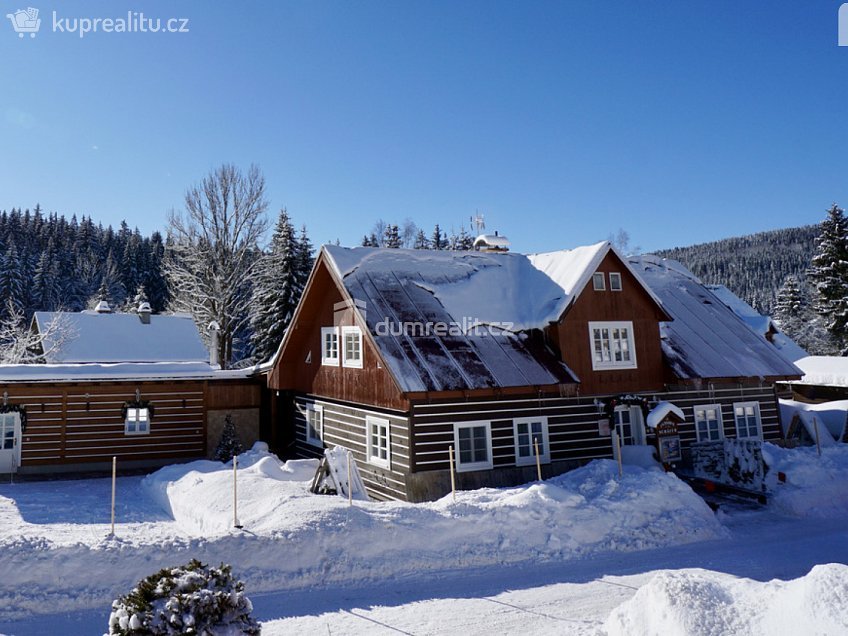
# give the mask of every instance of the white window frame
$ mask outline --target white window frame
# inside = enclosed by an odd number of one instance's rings
[[[633,328],[633,323],[630,321],[607,321],[597,322],[588,322],[590,354],[593,370],[609,370],[632,369],[638,368],[637,363],[635,345],[635,336]],[[626,361],[598,361],[595,357],[595,344],[594,331],[597,329],[607,329],[610,333],[610,348],[612,348],[613,339],[611,333],[615,329],[626,329],[628,335],[627,339],[628,351],[630,355],[630,360]]]
[[[610,291],[618,292],[622,291],[622,278],[620,272],[609,272],[610,286]]]
[[[762,439],[762,423],[759,405],[759,402],[753,401],[746,402],[738,402],[733,404],[733,417],[737,439]],[[740,434],[739,420],[737,416],[737,408],[742,408],[744,413],[744,409],[748,407],[753,407],[756,420],[756,435],[746,435],[744,436]],[[748,425],[746,416],[746,428],[750,433],[750,428]]]
[[[322,365],[329,366],[338,366],[340,358],[340,350],[341,340],[338,327],[321,327],[321,341],[320,345]],[[326,344],[326,336],[331,334],[334,335],[336,345],[335,352],[335,356],[329,356]]]
[[[458,422],[454,423],[454,446],[455,454],[456,472],[466,472],[482,470],[489,470],[493,468],[493,455],[491,429],[491,421],[470,421],[468,422]],[[459,430],[465,428],[475,428],[484,426],[486,435],[487,455],[488,459],[485,461],[467,462],[463,463],[461,459]]]
[[[530,427],[537,422],[541,423],[541,438],[539,442],[542,447],[542,451],[539,456],[539,462],[546,464],[551,462],[550,449],[547,417],[527,417],[515,419],[513,425],[515,452],[515,460],[516,466],[520,466],[535,465],[536,461],[534,441],[535,437],[532,433],[532,429],[528,428],[528,432],[531,436],[530,443],[530,455],[524,457],[520,456],[519,437],[519,428],[522,424]]]
[[[710,441],[719,441],[724,439],[724,427],[722,409],[721,404],[706,404],[704,405],[697,405],[693,407],[693,421],[695,426],[696,438],[697,442]],[[710,436],[709,424],[707,427],[707,437],[702,437],[699,425],[701,419],[697,416],[699,410],[704,412],[705,416],[703,421],[710,421],[706,419],[706,411],[713,410],[717,411],[718,429],[718,438],[713,440]]]
[[[366,429],[367,463],[387,469],[391,469],[391,424],[389,419],[366,415]],[[386,432],[385,437],[385,458],[379,457],[380,443],[375,447],[373,443],[373,437],[372,426],[385,427]],[[383,437],[378,433],[379,440],[382,441]]]
[[[150,418],[149,409],[145,407],[127,407],[126,417],[124,422],[125,426],[124,434],[127,436],[150,435]],[[140,417],[143,411],[144,417],[143,419]]]
[[[363,368],[363,360],[364,356],[363,347],[363,339],[361,329],[357,326],[343,326],[341,329],[341,337],[339,341],[340,351],[342,358],[342,365],[347,368]],[[357,337],[359,354],[358,359],[349,359],[347,356],[347,349],[346,342],[348,334],[353,334]]]
[[[318,447],[323,448],[324,424],[324,414],[323,405],[311,404],[306,404],[305,415],[305,437],[307,444]],[[317,431],[318,437],[313,437],[309,432],[315,428],[310,424],[311,413],[314,413],[318,418],[318,427]]]
[[[592,277],[593,285],[593,289],[596,291],[606,291],[605,278],[605,274],[602,272],[595,272]]]

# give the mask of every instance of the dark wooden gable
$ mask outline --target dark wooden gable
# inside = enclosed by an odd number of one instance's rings
[[[585,395],[606,394],[658,390],[664,386],[665,373],[660,338],[660,321],[669,319],[663,310],[614,251],[610,250],[594,271],[604,273],[605,291],[595,291],[592,278],[570,305],[559,322],[548,329],[548,335],[560,351],[563,360],[580,380],[580,394]],[[619,369],[593,370],[589,323],[596,321],[632,321],[637,365],[637,369]],[[621,275],[622,291],[611,291],[609,275],[612,271]]]
[[[407,411],[408,402],[397,386],[382,360],[365,325],[355,322],[353,311],[345,311],[339,324],[343,327],[356,324],[363,330],[363,369],[321,365],[321,327],[334,326],[334,304],[349,299],[330,271],[323,251],[319,257],[268,380],[269,389],[292,390],[333,399]]]

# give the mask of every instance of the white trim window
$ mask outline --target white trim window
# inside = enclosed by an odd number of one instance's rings
[[[341,329],[342,336],[343,358],[343,366],[350,368],[363,368],[362,333],[358,326],[343,326]]]
[[[323,427],[324,415],[322,406],[315,404],[307,404],[305,413],[306,425],[306,442],[311,445],[323,448]]]
[[[592,366],[594,370],[615,369],[635,369],[637,366],[632,322],[628,321],[618,322],[589,322],[590,347],[592,358]]]
[[[339,362],[339,332],[337,327],[321,327],[321,353],[322,365],[338,366]]]
[[[454,424],[454,437],[456,453],[456,472],[492,469],[493,465],[492,454],[491,423],[487,421],[478,421],[474,422],[463,422]]]
[[[593,275],[593,289],[596,291],[605,291],[605,276],[603,272],[595,272]]]
[[[125,428],[125,435],[146,435],[150,433],[150,421],[149,408],[129,407],[126,409]]]
[[[514,420],[515,456],[516,466],[536,465],[536,449],[534,445],[538,444],[539,459],[541,463],[550,463],[550,450],[548,438],[548,425],[546,417],[538,417],[534,418],[523,418]]]
[[[695,406],[693,409],[696,434],[698,442],[707,441],[718,441],[723,439],[723,422],[722,418],[721,405],[717,404]]]
[[[759,406],[758,402],[733,403],[734,417],[736,428],[737,438],[742,439],[761,439],[761,423]]]
[[[367,459],[368,463],[388,469],[390,469],[391,465],[390,431],[390,420],[366,415],[367,445]]]
[[[622,291],[622,281],[621,274],[617,272],[609,272],[610,288],[611,291]]]

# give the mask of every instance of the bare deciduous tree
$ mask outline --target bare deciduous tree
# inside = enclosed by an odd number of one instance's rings
[[[55,314],[54,318],[39,331],[28,325],[22,312],[14,306],[13,302],[9,301],[7,315],[0,323],[0,364],[40,364],[53,358],[67,341],[75,335],[68,321],[62,317],[61,312]]]
[[[224,369],[232,363],[234,337],[248,320],[250,294],[245,292],[245,286],[251,279],[259,250],[258,245],[267,228],[265,188],[265,180],[258,167],[253,164],[245,174],[233,165],[225,164],[210,172],[200,183],[188,188],[185,197],[185,212],[169,214],[166,271],[173,290],[172,309],[191,313],[204,338],[212,339],[216,332],[206,329],[212,323],[218,324],[217,343],[211,342],[209,347],[217,347],[220,364]]]

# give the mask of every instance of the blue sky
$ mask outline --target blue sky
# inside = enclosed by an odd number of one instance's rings
[[[400,222],[408,216],[430,231],[435,222],[457,228],[478,210],[521,251],[549,250],[601,240],[623,227],[645,251],[763,230],[819,222],[832,200],[848,206],[848,48],[837,47],[837,2],[727,0],[658,2],[455,2],[99,2],[0,0],[0,67],[4,71],[0,107],[0,208],[35,206],[115,225],[123,219],[145,232],[164,228],[167,210],[181,207],[184,190],[219,163],[258,164],[266,176],[272,214],[285,205],[297,223],[306,223],[314,241],[356,244],[377,218]],[[188,34],[53,33],[52,11],[59,17],[122,17],[131,9],[154,18],[188,17]],[[43,23],[37,38],[18,39],[5,15],[30,3],[40,9]]]

